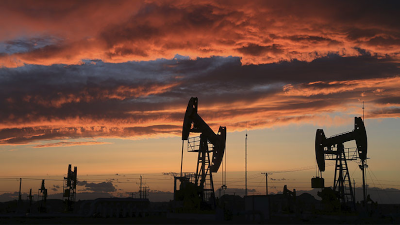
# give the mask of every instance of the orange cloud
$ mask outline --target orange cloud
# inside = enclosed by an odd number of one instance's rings
[[[183,1],[141,2],[121,1],[117,4],[105,1],[94,4],[71,1],[57,5],[46,2],[40,3],[27,1],[23,3],[6,3],[0,12],[3,16],[1,27],[0,40],[8,41],[16,39],[20,36],[31,36],[39,34],[43,36],[56,36],[61,40],[39,47],[4,54],[0,56],[0,67],[18,67],[27,64],[49,65],[56,64],[79,64],[88,59],[99,59],[105,62],[117,63],[131,61],[152,60],[160,58],[172,58],[177,54],[190,56],[190,58],[215,56],[239,56],[244,64],[260,64],[294,60],[309,61],[332,54],[348,57],[369,54],[384,57],[390,56],[398,61],[400,38],[396,24],[397,18],[391,10],[390,5],[360,2],[357,7],[350,3],[333,4],[329,2],[322,3],[313,1],[306,3],[295,3],[283,1],[279,3],[268,1],[256,1],[245,3],[241,1],[233,3],[207,1],[191,2]],[[359,12],[359,6],[368,12],[356,16],[356,22],[347,15]],[[52,19],[42,16],[33,16],[32,12],[41,10]],[[355,12],[343,12],[343,7]],[[60,16],[60,7],[66,8]],[[17,27],[26,32],[21,32]]]
[[[65,147],[81,145],[100,145],[107,144],[111,144],[113,143],[105,142],[90,141],[84,142],[68,142],[62,141],[64,142],[51,143],[39,145],[34,146],[34,148],[38,148],[55,147]]]

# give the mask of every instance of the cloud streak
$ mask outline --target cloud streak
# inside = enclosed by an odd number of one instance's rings
[[[35,148],[39,148],[54,147],[67,147],[71,146],[86,145],[96,145],[113,144],[109,142],[99,142],[95,141],[79,142],[67,142],[63,141],[63,142],[50,143],[41,145],[37,145],[33,147]]]

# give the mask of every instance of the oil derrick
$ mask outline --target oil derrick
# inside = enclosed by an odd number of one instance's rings
[[[39,207],[39,212],[45,213],[47,209],[46,207],[47,195],[47,189],[45,187],[45,181],[43,178],[42,182],[41,187],[39,190],[41,195],[41,203]]]
[[[76,195],[77,177],[77,167],[74,167],[74,171],[71,170],[71,164],[69,164],[68,169],[67,177],[64,177],[65,186],[64,187],[64,191],[63,195],[66,206],[66,211],[72,211],[73,209],[73,205],[76,199]]]
[[[175,177],[174,192],[175,200],[183,200],[190,201],[186,207],[205,209],[209,208],[213,209],[216,205],[213,178],[213,173],[217,172],[221,164],[225,150],[226,138],[226,127],[220,127],[217,135],[202,118],[198,114],[198,98],[192,97],[188,104],[184,118],[182,133],[182,148],[181,169],[181,173],[179,177]],[[186,139],[187,141],[188,152],[198,152],[196,172],[194,176],[194,181],[191,181],[191,176],[182,176],[183,152],[183,144]],[[200,133],[200,136],[192,137],[189,138],[190,133]],[[180,190],[177,190],[176,183],[178,179],[180,182]]]
[[[347,164],[347,160],[356,160],[360,159],[362,164],[360,167],[363,171],[363,187],[365,187],[364,172],[364,164],[367,157],[367,138],[365,126],[363,120],[359,117],[355,117],[355,126],[353,131],[340,134],[327,138],[326,138],[323,129],[316,129],[315,149],[316,159],[321,176],[319,177],[312,178],[312,188],[324,188],[324,180],[322,177],[322,172],[325,171],[325,160],[335,160],[335,175],[334,179],[333,192],[335,192],[342,205],[342,208],[351,207],[355,208],[355,199],[349,172]],[[357,147],[356,151],[352,151],[344,148],[344,142],[355,140]]]

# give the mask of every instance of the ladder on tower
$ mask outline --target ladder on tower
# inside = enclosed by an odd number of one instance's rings
[[[198,160],[195,178],[195,182],[196,186],[200,188],[200,196],[205,202],[209,202],[213,205],[216,205],[213,201],[215,195],[211,169],[211,165],[210,154],[213,150],[212,146],[209,145],[207,138],[200,137],[199,144],[195,144],[194,146],[198,146],[198,148],[189,148],[193,151],[198,152]],[[194,143],[196,142],[191,142]]]

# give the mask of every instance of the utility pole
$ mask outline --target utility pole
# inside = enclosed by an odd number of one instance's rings
[[[32,187],[30,190],[30,193],[28,197],[29,199],[29,211],[30,211],[32,204],[32,197],[33,199],[32,192]]]
[[[246,130],[245,145],[245,195],[246,197],[248,193],[247,182],[247,135],[248,137],[247,132],[247,128]]]
[[[142,199],[142,177],[140,174],[140,185],[139,189],[140,187],[139,191],[140,199]]]
[[[20,202],[22,200],[21,191],[22,178],[20,178],[19,192],[19,198],[18,198]]]
[[[268,197],[268,173],[266,172],[261,174],[265,174],[266,180],[266,194]]]

